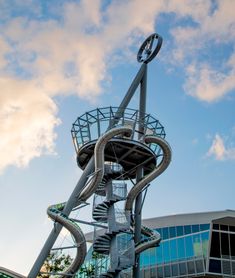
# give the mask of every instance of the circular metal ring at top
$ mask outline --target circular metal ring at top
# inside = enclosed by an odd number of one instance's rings
[[[161,36],[156,33],[155,33],[151,35],[143,42],[143,43],[140,48],[137,55],[137,61],[141,63],[143,62],[146,63],[150,62],[158,53],[161,47],[163,41]],[[154,46],[155,43],[156,40],[157,42],[158,43]],[[155,48],[153,50],[153,46]]]

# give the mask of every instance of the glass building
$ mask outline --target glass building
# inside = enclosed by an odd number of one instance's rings
[[[235,277],[235,211],[230,210],[225,211],[209,212],[187,214],[173,215],[143,220],[143,224],[150,228],[155,229],[160,233],[162,239],[159,247],[152,248],[141,253],[140,265],[141,263],[141,277],[147,278],[184,277]],[[77,277],[81,278],[88,277],[93,277],[92,272],[99,278],[99,274],[106,271],[109,266],[109,258],[104,256],[92,258],[92,246],[88,253],[84,266],[89,271],[78,273]],[[121,277],[132,277],[131,270],[127,270],[121,274]],[[88,242],[92,242],[94,234],[89,232],[86,236]],[[124,237],[128,237],[130,235],[123,235],[120,240]],[[103,230],[99,230],[98,233],[101,234]]]

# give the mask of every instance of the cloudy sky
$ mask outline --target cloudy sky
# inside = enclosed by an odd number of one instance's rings
[[[27,274],[53,225],[46,217],[47,205],[67,200],[82,172],[76,167],[75,154],[70,134],[71,126],[78,116],[97,107],[113,105],[118,106],[140,65],[136,62],[136,54],[142,41],[153,32],[158,32],[163,38],[163,46],[158,56],[149,66],[147,111],[159,119],[164,126],[167,134],[167,139],[173,149],[173,160],[168,170],[152,184],[144,206],[143,214],[145,218],[163,215],[188,212],[234,209],[235,181],[235,30],[235,1],[231,0],[164,0],[147,0],[144,5],[142,0],[83,0],[79,1],[71,0],[0,0],[0,194],[1,198],[0,209],[1,222],[0,249],[0,264],[23,274]],[[90,209],[80,212],[81,219],[90,219]],[[133,108],[137,107],[138,101],[137,96],[131,103]]]

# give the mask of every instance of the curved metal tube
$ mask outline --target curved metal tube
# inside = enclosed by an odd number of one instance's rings
[[[21,275],[15,272],[8,269],[4,268],[0,266],[0,277],[2,273],[4,276],[4,274],[7,275],[12,278],[26,278],[26,276]]]
[[[95,160],[95,175],[96,176],[92,177],[91,181],[81,193],[79,198],[82,202],[83,201],[87,200],[95,191],[98,185],[101,181],[103,177],[104,173],[104,153],[105,147],[109,140],[113,138],[115,136],[121,134],[128,134],[126,135],[130,136],[132,132],[132,129],[128,127],[120,127],[118,128],[114,128],[105,133],[102,137],[99,138],[95,146],[94,154]]]
[[[141,180],[134,186],[132,188],[129,192],[126,201],[125,206],[125,210],[131,212],[134,201],[140,192],[153,180],[157,177],[164,172],[169,165],[171,160],[171,149],[167,141],[159,137],[153,136],[146,136],[144,140],[147,144],[153,143],[158,144],[161,148],[163,152],[163,158],[159,165],[157,165],[153,171]],[[144,226],[142,226],[141,230],[142,234],[148,236],[148,240],[146,241],[144,240],[140,242],[140,244],[136,246],[135,250],[137,254],[147,249],[157,245],[160,242],[161,238],[159,233],[148,228]]]
[[[59,223],[69,230],[69,232],[73,235],[75,242],[77,246],[77,252],[75,257],[72,263],[66,271],[62,273],[62,277],[67,277],[67,275],[71,275],[75,274],[84,261],[87,251],[85,238],[83,233],[79,226],[73,221],[63,214],[63,210],[66,203],[61,203],[54,205],[50,206],[47,210],[48,216],[54,220],[54,221]],[[128,136],[132,133],[132,129],[125,127],[121,127],[119,128],[114,128],[105,133],[102,137],[100,137],[95,146],[94,152],[95,164],[95,174],[87,185],[80,194],[78,204],[79,204],[87,200],[96,190],[99,184],[102,180],[104,173],[104,152],[107,142],[115,136],[122,134],[128,134]]]

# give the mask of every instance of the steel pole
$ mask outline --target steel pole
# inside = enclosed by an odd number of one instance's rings
[[[147,64],[143,63],[144,71],[144,72],[140,85],[140,91],[139,112],[139,140],[140,140],[144,133],[144,118],[146,110],[146,103],[147,81]],[[135,207],[134,211],[135,215],[134,217],[135,221],[134,238],[135,244],[139,242],[141,239],[141,229],[142,207],[142,192],[141,194],[140,192],[135,201]],[[140,261],[139,263],[140,255],[136,253],[135,260],[135,264],[133,267],[133,277],[138,278],[140,278]],[[144,174],[143,170],[143,166],[139,166],[137,169],[136,176],[136,182],[140,181],[143,178]]]

